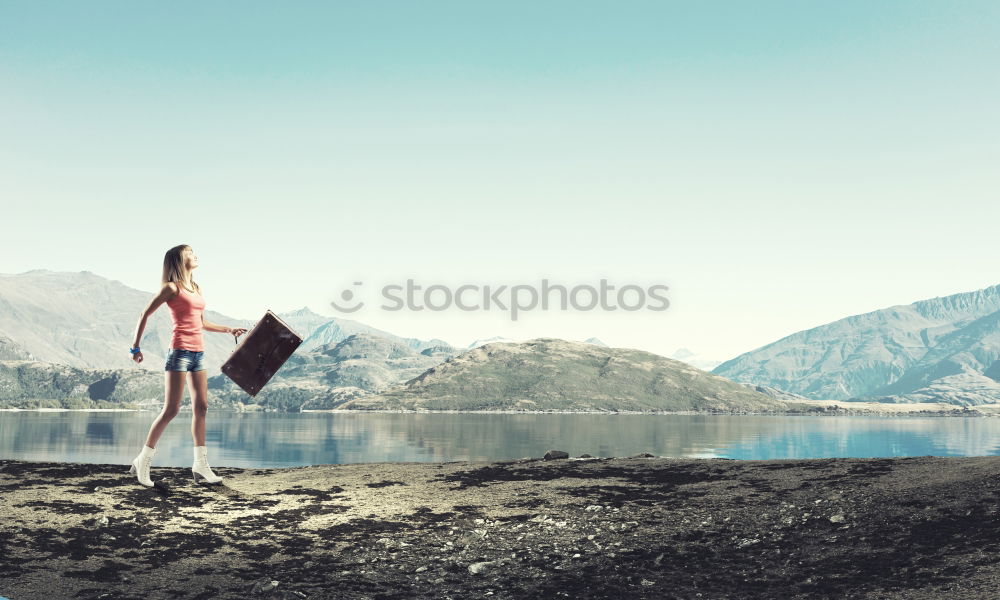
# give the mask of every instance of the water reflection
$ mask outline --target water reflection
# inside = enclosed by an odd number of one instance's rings
[[[211,463],[216,466],[271,467],[368,462],[494,460],[542,455],[549,449],[564,449],[572,455],[626,456],[643,452],[674,457],[723,457],[743,459],[892,456],[968,456],[1000,454],[1000,418],[932,418],[670,415],[334,414],[210,413],[207,432]],[[34,460],[128,464],[141,446],[155,413],[107,412],[0,412],[0,458]],[[188,466],[191,461],[190,413],[181,413],[170,425],[157,447],[156,466]]]
[[[830,457],[914,456],[977,456],[1000,454],[1000,422],[991,418],[877,417],[834,417],[817,419],[799,418],[784,420],[781,433],[756,434],[726,448],[726,456],[741,459],[759,459],[797,457],[807,458]],[[758,417],[762,419],[771,419],[777,417]]]

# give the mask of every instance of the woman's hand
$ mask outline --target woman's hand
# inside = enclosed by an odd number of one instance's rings
[[[137,363],[141,363],[143,359],[143,357],[141,351],[132,355],[132,359]]]
[[[242,335],[248,331],[247,329],[243,328],[230,328],[230,333],[233,335],[238,337],[238,336]]]

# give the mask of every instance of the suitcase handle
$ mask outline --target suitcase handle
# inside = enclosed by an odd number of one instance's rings
[[[243,334],[237,334],[233,333],[234,340],[234,344],[237,348],[239,344],[239,336]],[[244,328],[248,331],[244,333],[246,333],[253,329],[253,325],[249,328]],[[256,323],[254,323],[255,327]]]

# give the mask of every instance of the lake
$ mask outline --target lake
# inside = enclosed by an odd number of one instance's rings
[[[207,427],[210,465],[265,468],[328,464],[376,462],[484,461],[542,456],[549,449],[567,450],[572,457],[585,453],[598,457],[627,456],[645,452],[666,457],[721,457],[739,459],[922,456],[975,456],[1000,454],[1000,419],[977,417],[910,417],[548,414],[461,414],[247,413],[209,412]],[[155,412],[50,412],[0,412],[0,459],[128,464],[142,446]],[[191,466],[190,412],[182,412],[170,425],[157,445],[156,466]]]

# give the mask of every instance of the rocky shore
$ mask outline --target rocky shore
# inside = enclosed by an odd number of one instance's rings
[[[196,486],[183,468],[154,468],[153,478],[167,483],[167,491],[138,487],[123,465],[0,461],[0,595],[13,600],[77,598],[367,598],[371,599],[434,598],[996,598],[1000,574],[1000,457],[788,460],[663,459],[643,456],[617,459],[534,459],[489,463],[327,465],[285,469],[215,469],[225,478],[223,486]]]

